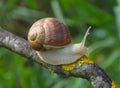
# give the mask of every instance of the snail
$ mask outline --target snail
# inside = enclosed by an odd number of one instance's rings
[[[70,34],[68,30],[63,23],[58,20],[55,18],[43,18],[39,20],[32,25],[28,33],[28,41],[30,45],[37,53],[40,59],[41,60],[49,64],[55,65],[68,64],[72,63],[76,61],[81,57],[87,53],[87,48],[85,46],[85,42],[87,37],[89,33],[89,31],[91,27],[89,27],[84,36],[81,42],[76,44],[72,44],[71,42],[71,38]]]

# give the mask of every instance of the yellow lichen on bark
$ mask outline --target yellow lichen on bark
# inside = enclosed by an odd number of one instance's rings
[[[76,64],[72,63],[70,64],[63,64],[62,67],[64,70],[68,70],[69,71],[74,69],[75,65]]]
[[[77,65],[80,66],[84,63],[88,63],[93,64],[94,62],[90,60],[87,56],[84,55],[84,56],[80,58],[80,59],[76,61]]]
[[[110,88],[120,88],[120,85],[117,85],[115,81],[112,81],[112,87]]]
[[[63,64],[62,67],[64,70],[70,71],[74,69],[75,65],[81,66],[83,63],[88,63],[93,64],[94,62],[90,60],[89,59],[88,57],[84,55],[85,56],[83,56],[75,62],[70,64]]]

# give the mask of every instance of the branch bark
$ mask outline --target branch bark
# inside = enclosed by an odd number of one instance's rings
[[[94,63],[92,64],[88,63],[84,63],[80,66],[78,68],[77,64],[74,69],[70,71],[64,70],[61,65],[58,65],[56,66],[45,63],[42,61],[40,61],[38,56],[37,55],[36,51],[31,48],[26,40],[15,35],[11,33],[4,30],[5,29],[0,28],[0,46],[3,47],[4,47],[25,57],[29,59],[27,60],[32,60],[38,63],[42,66],[48,69],[50,69],[54,72],[63,76],[68,77],[72,76],[76,77],[80,77],[86,79],[90,82],[93,87],[94,88],[111,88],[112,84],[112,81],[111,80],[104,71],[104,70],[101,69],[98,65]]]

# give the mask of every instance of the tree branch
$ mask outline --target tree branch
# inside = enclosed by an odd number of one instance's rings
[[[99,66],[94,63],[84,63],[80,66],[75,65],[74,69],[69,71],[63,69],[61,64],[56,66],[45,63],[42,61],[40,61],[40,60],[36,52],[36,51],[31,48],[26,40],[15,35],[2,29],[1,27],[0,30],[0,46],[3,47],[4,47],[25,57],[38,63],[42,66],[48,68],[46,69],[50,69],[54,72],[63,76],[68,77],[70,76],[79,77],[86,79],[92,84],[93,88],[111,88],[112,84],[112,81],[111,80],[106,74]]]

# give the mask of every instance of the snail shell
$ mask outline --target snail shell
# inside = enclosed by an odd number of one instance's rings
[[[71,41],[70,34],[68,30],[64,25],[63,23],[62,23],[58,20],[54,18],[44,18],[42,19],[41,19],[34,23],[30,29],[28,33],[28,41],[30,45],[33,49],[38,50],[38,51],[44,48],[44,49],[59,48],[63,47],[70,43]]]

